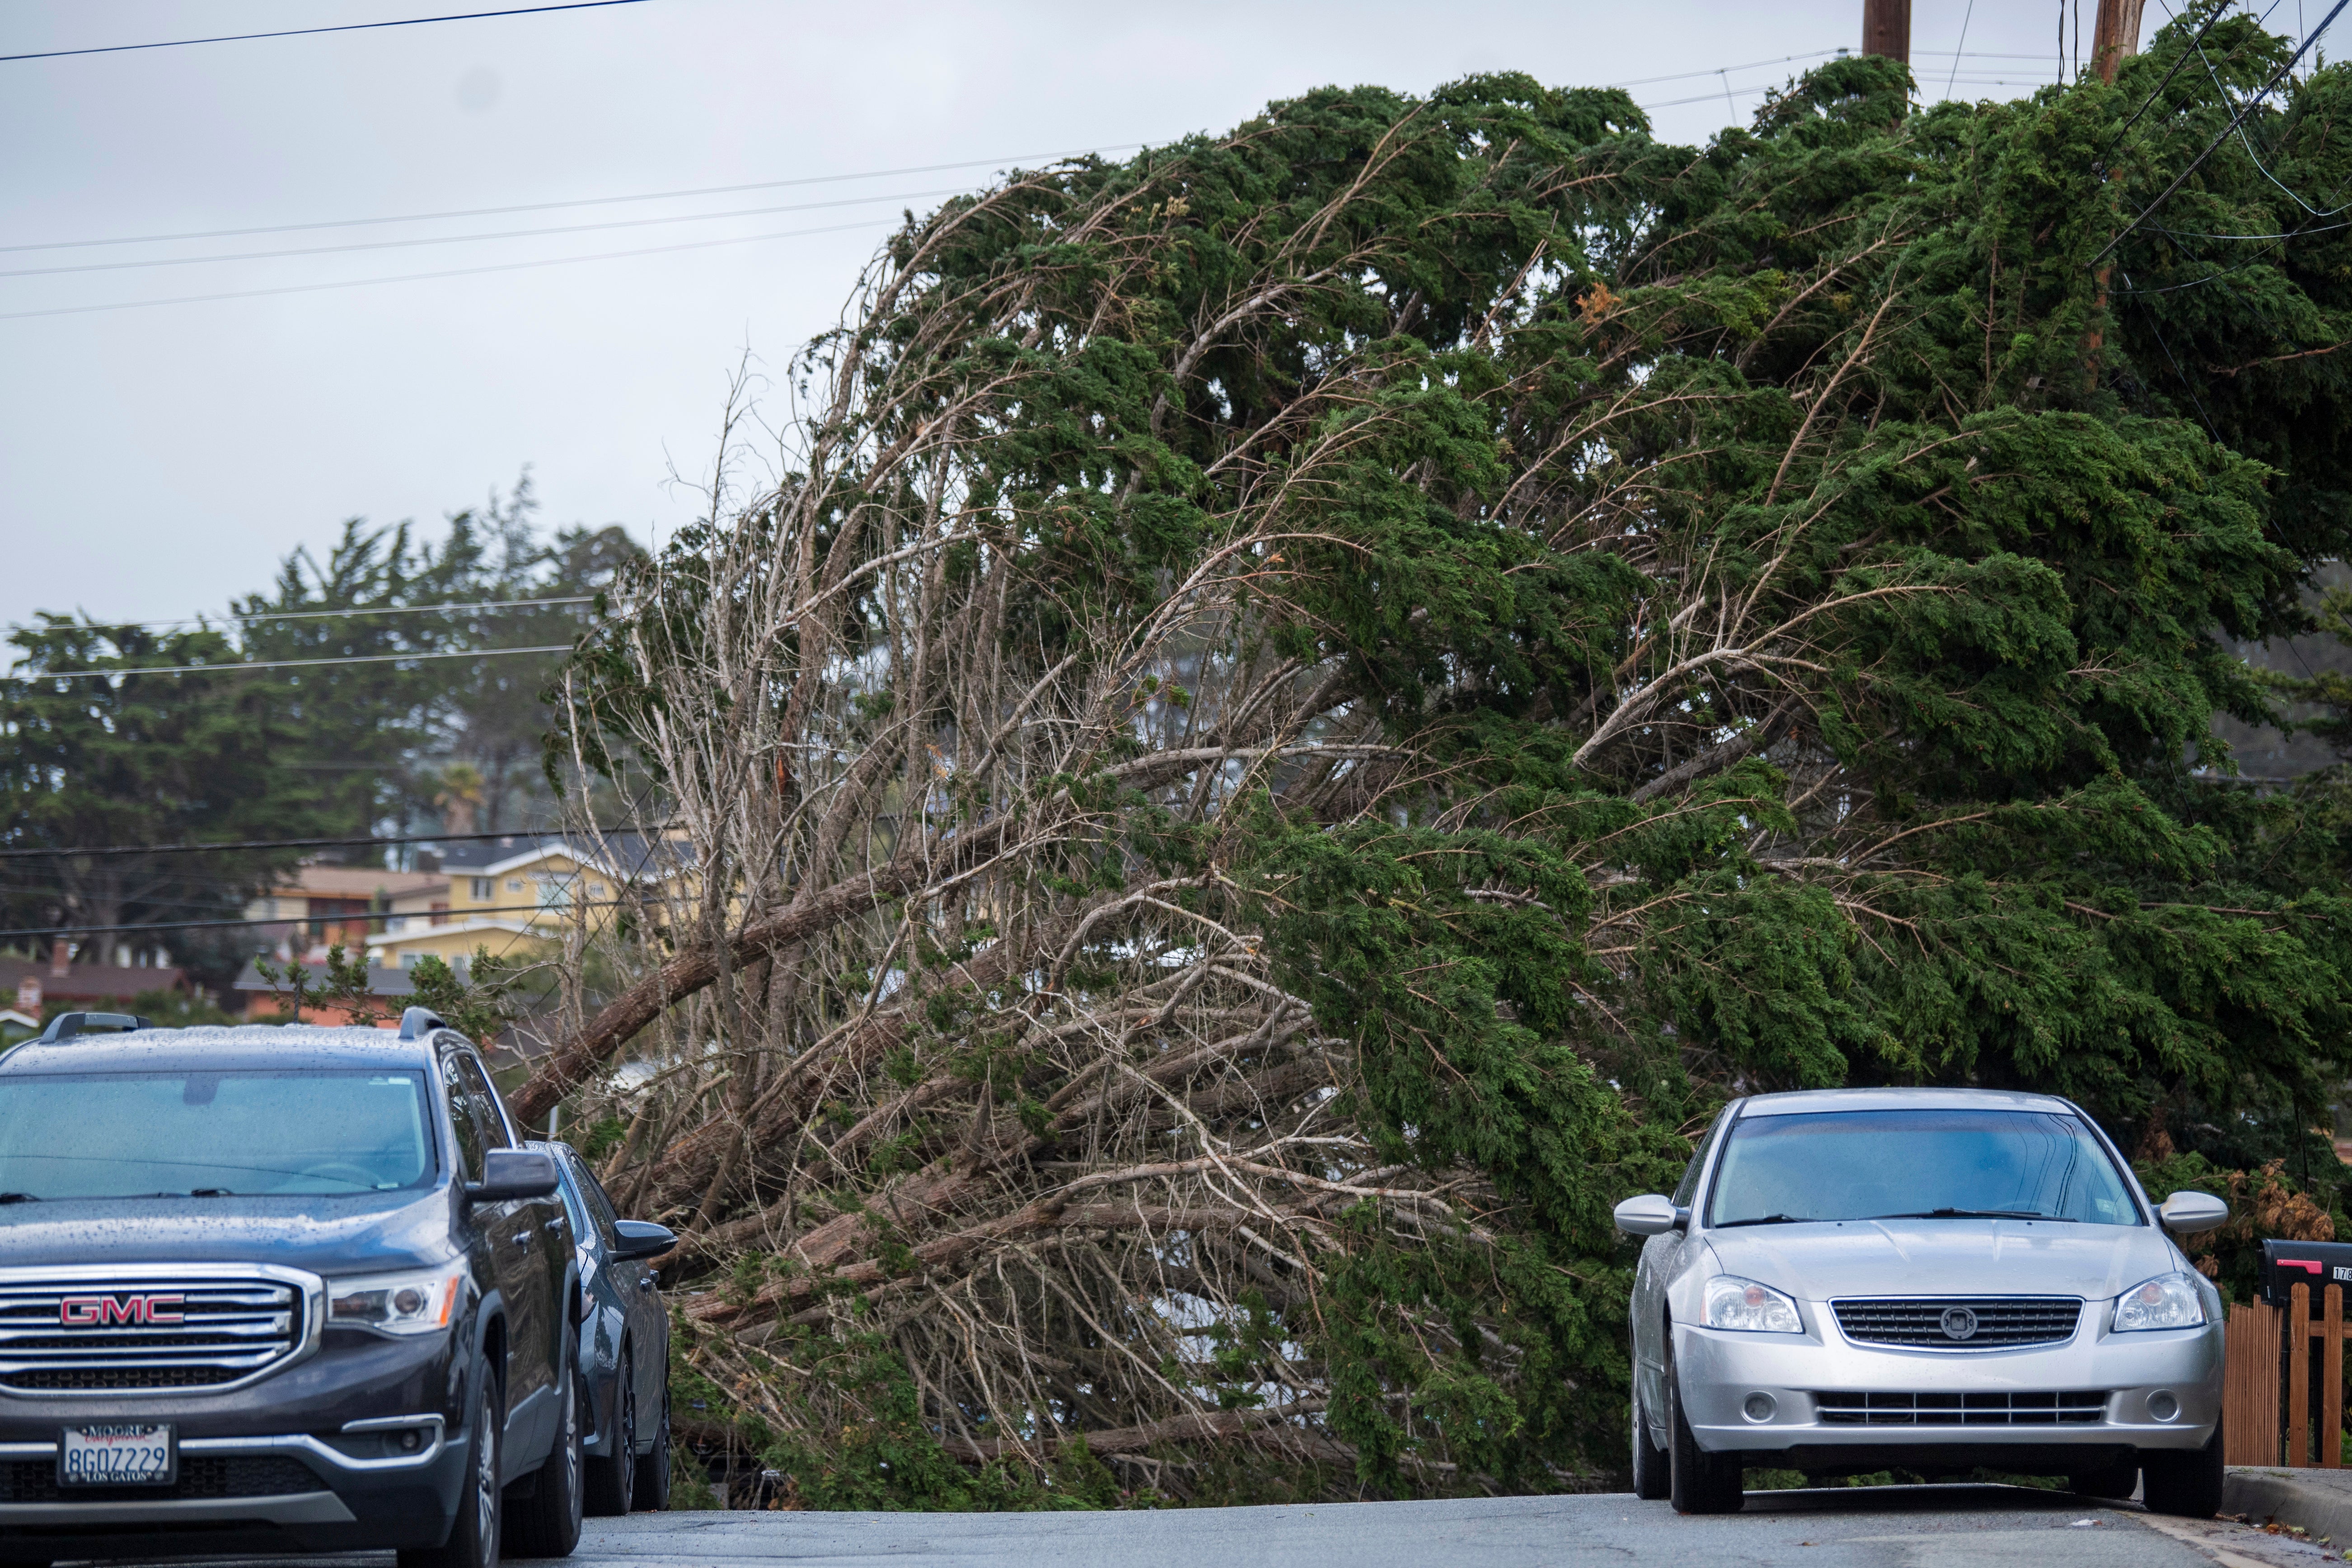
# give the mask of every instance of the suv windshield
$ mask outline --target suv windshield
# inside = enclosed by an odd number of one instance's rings
[[[426,1184],[435,1173],[425,1079],[415,1071],[251,1071],[15,1075],[0,1080],[0,1201],[165,1195],[331,1194],[394,1190]]]
[[[2013,1110],[1924,1110],[1746,1116],[1733,1125],[1712,1189],[1708,1226],[1905,1217],[2027,1217],[2111,1225],[2141,1224],[2127,1189],[2104,1149],[2081,1120],[2066,1114]]]

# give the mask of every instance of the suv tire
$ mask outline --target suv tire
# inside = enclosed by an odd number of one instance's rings
[[[672,1436],[668,1391],[665,1384],[661,1414],[652,1447],[637,1460],[635,1503],[638,1510],[667,1510],[669,1502],[672,1453]]]
[[[2218,1420],[2207,1445],[2193,1450],[2145,1450],[2140,1454],[2144,1505],[2151,1513],[2187,1518],[2211,1518],[2220,1511],[2223,1499],[2224,1467],[2222,1426]]]
[[[637,1434],[633,1349],[624,1345],[616,1383],[613,1427],[604,1455],[588,1457],[585,1461],[585,1513],[599,1517],[623,1516],[632,1511],[637,1468],[636,1439]]]
[[[512,1519],[508,1544],[513,1556],[556,1559],[571,1555],[581,1536],[583,1510],[583,1439],[579,1382],[568,1342],[563,1363],[566,1373],[561,1397],[562,1426],[555,1447],[538,1473],[537,1484]]]
[[[1670,1361],[1668,1367],[1667,1384],[1670,1416],[1670,1499],[1675,1511],[1684,1514],[1721,1514],[1739,1511],[1744,1506],[1744,1472],[1736,1455],[1715,1456],[1698,1448],[1680,1397],[1678,1378]]]
[[[1649,1427],[1640,1399],[1637,1369],[1636,1384],[1630,1405],[1632,1430],[1632,1488],[1637,1498],[1646,1500],[1662,1500],[1669,1496],[1671,1481],[1668,1454],[1651,1441]]]
[[[397,1568],[495,1568],[500,1555],[503,1494],[499,1483],[502,1424],[497,1385],[486,1369],[477,1369],[477,1389],[468,1449],[468,1484],[462,1495],[447,1540],[439,1547],[404,1549],[397,1553]]]

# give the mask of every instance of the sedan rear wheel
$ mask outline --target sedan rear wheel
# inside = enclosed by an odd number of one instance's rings
[[[1677,1376],[1670,1363],[1667,1379],[1670,1422],[1670,1497],[1675,1510],[1684,1514],[1716,1514],[1739,1511],[1744,1505],[1744,1472],[1736,1454],[1713,1455],[1699,1448],[1683,1406]]]

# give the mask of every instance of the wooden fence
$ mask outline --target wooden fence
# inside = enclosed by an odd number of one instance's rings
[[[2299,1283],[2292,1287],[2290,1305],[2284,1310],[2261,1304],[2230,1307],[2225,1328],[2224,1458],[2229,1465],[2313,1467],[2314,1387],[2313,1339],[2321,1340],[2317,1384],[2318,1468],[2342,1468],[2343,1457],[2345,1320],[2343,1286],[2331,1283],[2325,1288],[2320,1318],[2312,1317],[2311,1286]]]

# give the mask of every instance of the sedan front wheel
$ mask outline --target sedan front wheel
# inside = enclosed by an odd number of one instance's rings
[[[1670,1419],[1670,1496],[1675,1511],[1685,1514],[1716,1514],[1739,1511],[1744,1506],[1744,1473],[1737,1454],[1714,1455],[1698,1448],[1680,1396],[1678,1377],[1670,1363],[1667,1379]]]

